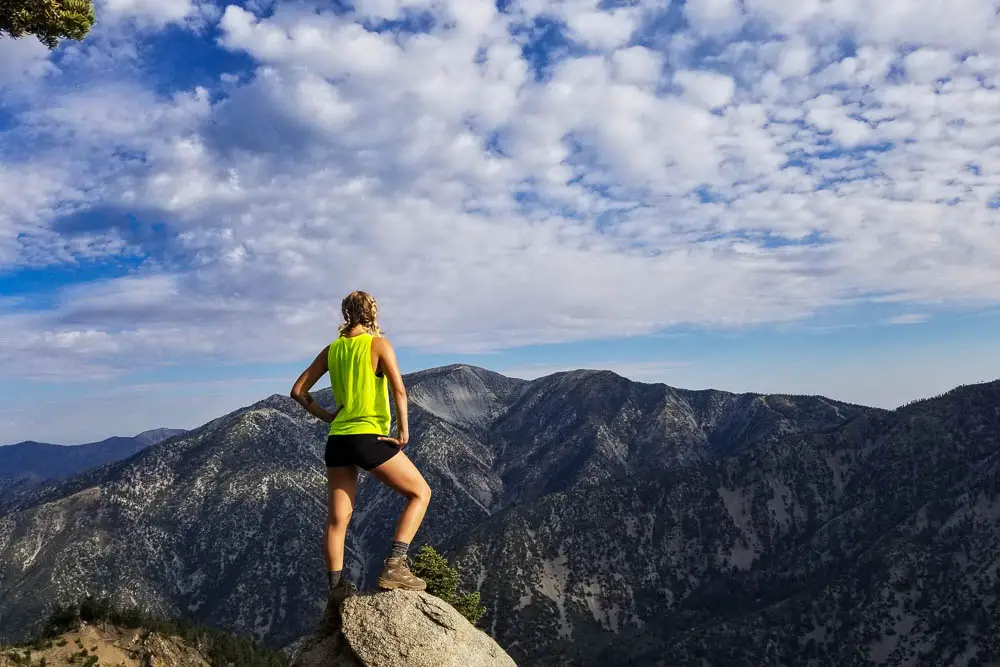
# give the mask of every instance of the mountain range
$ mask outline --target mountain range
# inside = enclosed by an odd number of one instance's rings
[[[458,565],[467,588],[479,590],[489,611],[482,624],[521,665],[1000,665],[1000,382],[970,386],[890,412],[816,397],[692,391],[635,382],[604,371],[570,371],[528,382],[467,366],[451,366],[407,375],[412,439],[406,449],[435,491],[417,542],[438,546]],[[324,426],[285,396],[273,396],[112,464],[9,494],[0,504],[0,634],[28,633],[52,602],[93,592],[164,615],[183,614],[281,648],[306,635],[322,611],[325,589],[321,551],[326,496],[322,457]],[[363,474],[348,543],[347,570],[355,580],[370,585],[388,546],[401,500]],[[332,402],[328,391],[315,394],[327,406]]]
[[[158,428],[130,437],[111,437],[98,442],[69,446],[27,441],[0,447],[0,494],[6,488],[17,487],[26,488],[47,481],[62,480],[91,468],[124,459],[147,447],[186,432],[179,429]]]

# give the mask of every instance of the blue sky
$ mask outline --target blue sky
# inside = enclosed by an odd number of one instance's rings
[[[993,343],[1000,324],[1000,152],[1000,23],[993,0],[938,3],[774,0],[661,2],[390,0],[214,3],[204,0],[101,0],[92,36],[50,52],[33,40],[0,41],[0,444],[26,439],[73,443],[160,426],[192,427],[287,386],[336,329],[339,298],[354,288],[373,291],[406,371],[461,361],[528,378],[576,367],[609,368],[632,378],[691,388],[818,394],[888,408],[962,384],[1000,378],[1000,354]]]

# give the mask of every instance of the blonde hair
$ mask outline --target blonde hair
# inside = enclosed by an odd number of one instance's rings
[[[360,324],[369,334],[381,338],[382,332],[377,321],[378,306],[375,300],[369,293],[362,291],[354,291],[343,299],[341,308],[344,319],[344,323],[340,325],[339,332],[341,336]]]

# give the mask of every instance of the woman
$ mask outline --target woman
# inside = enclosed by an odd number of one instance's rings
[[[331,598],[349,595],[354,587],[342,577],[346,531],[354,508],[359,468],[363,469],[406,498],[407,502],[397,524],[394,540],[377,581],[379,587],[421,591],[426,583],[411,573],[407,560],[408,548],[422,521],[431,496],[430,488],[409,458],[401,450],[409,440],[406,393],[393,348],[382,335],[377,322],[377,303],[367,292],[355,291],[342,300],[342,311],[345,322],[339,328],[339,337],[322,351],[296,381],[290,395],[313,415],[331,424],[325,452],[328,482],[328,518],[326,532],[326,560]],[[337,409],[332,415],[311,397],[309,390],[325,373],[329,373]],[[398,425],[398,438],[388,436],[391,421],[387,382],[392,386]]]

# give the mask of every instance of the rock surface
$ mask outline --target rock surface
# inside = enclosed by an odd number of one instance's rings
[[[447,603],[429,594],[397,591],[387,591],[356,596],[346,599],[341,608],[341,629],[332,634],[314,636],[305,645],[293,663],[293,667],[512,667],[516,664],[491,637],[476,628]]]

